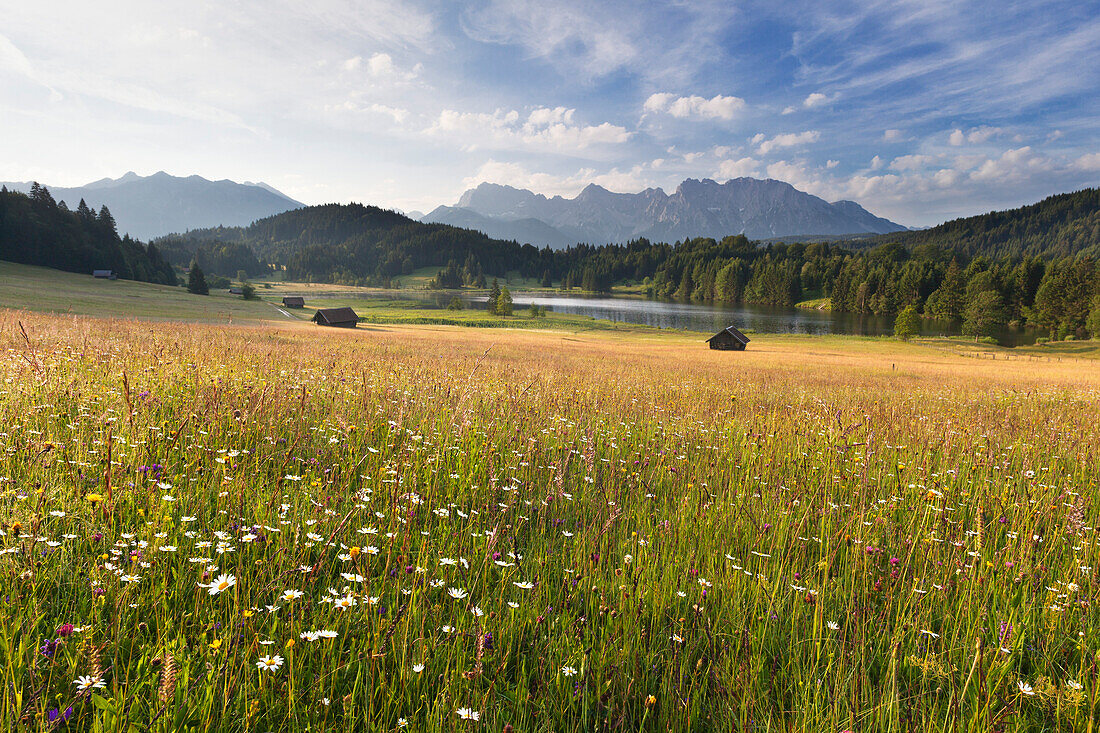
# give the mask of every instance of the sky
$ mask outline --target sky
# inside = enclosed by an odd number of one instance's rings
[[[1100,184],[1100,0],[967,2],[963,0],[802,1],[493,0],[398,2],[378,0],[190,0],[186,3],[42,0],[31,4],[0,0],[0,179],[73,186],[131,171],[266,182],[306,204],[355,201],[408,211],[455,203],[464,190],[485,181],[571,197],[591,182],[622,193],[660,186],[670,193],[684,178],[774,177],[825,199],[853,199],[876,214],[913,227],[1030,203],[1048,195]]]

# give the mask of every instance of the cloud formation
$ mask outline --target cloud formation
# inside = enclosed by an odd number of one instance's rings
[[[818,141],[821,133],[815,129],[798,133],[782,133],[766,139],[762,132],[753,138],[753,143],[757,145],[758,154],[766,155],[772,151],[778,149],[806,145]]]
[[[480,148],[541,148],[565,152],[581,152],[592,146],[621,144],[629,140],[632,134],[626,128],[605,122],[593,126],[574,123],[575,109],[539,107],[529,112],[524,119],[517,110],[498,109],[490,113],[466,112],[444,109],[425,131],[428,136],[446,137],[461,143],[469,150]]]
[[[644,102],[644,112],[665,113],[679,119],[690,118],[732,120],[745,106],[745,100],[735,96],[717,95],[709,99],[696,95],[679,97],[670,93],[654,93]]]
[[[0,35],[0,178],[74,185],[133,169],[266,181],[303,201],[357,200],[423,210],[454,201],[464,181],[483,173],[565,190],[592,181],[616,182],[618,191],[647,186],[675,187],[684,177],[775,176],[828,197],[855,198],[872,211],[909,224],[927,224],[1100,183],[1100,77],[1087,71],[1100,67],[1100,16],[1076,0],[1002,4],[995,13],[975,0],[886,0],[838,5],[805,0],[769,3],[710,0],[664,3],[510,0],[316,0],[308,4],[271,0],[260,13],[239,4],[194,0],[185,4],[56,2],[6,7]]]

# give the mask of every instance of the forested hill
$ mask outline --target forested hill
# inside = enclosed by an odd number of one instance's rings
[[[285,266],[288,279],[357,284],[380,284],[424,266],[441,266],[452,260],[463,262],[473,257],[486,272],[502,273],[517,267],[518,258],[533,259],[537,251],[535,247],[491,238],[480,232],[439,224],[427,224],[415,221],[396,212],[359,204],[328,204],[291,211],[256,221],[248,227],[224,227],[196,230],[155,240],[175,259],[182,262],[203,245],[209,250],[218,246],[243,246],[262,261]]]
[[[113,270],[120,278],[175,285],[177,279],[171,266],[160,254],[154,245],[146,245],[128,236],[119,237],[114,218],[105,205],[96,213],[81,200],[75,210],[70,210],[63,202],[57,203],[47,189],[34,183],[29,195],[0,188],[0,260],[48,267],[73,272],[91,273],[95,269]]]
[[[1100,188],[1089,188],[1077,192],[1055,195],[1029,206],[954,220],[926,230],[882,235],[874,239],[875,243],[899,242],[910,248],[928,244],[957,252],[968,257],[983,256],[991,258],[1035,256],[1050,259],[1078,255],[1100,257]]]

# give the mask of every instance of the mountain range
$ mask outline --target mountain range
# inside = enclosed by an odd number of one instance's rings
[[[119,232],[143,240],[170,233],[220,225],[246,225],[255,220],[304,206],[266,184],[225,180],[212,181],[198,176],[176,177],[162,171],[149,176],[142,176],[130,171],[118,179],[104,178],[76,188],[53,187],[45,184],[56,201],[65,201],[69,209],[75,210],[81,198],[96,211],[105,204],[115,219]],[[9,182],[3,184],[10,190],[28,193],[32,182]]]
[[[860,234],[875,235],[908,230],[904,226],[874,215],[853,201],[828,202],[782,181],[743,177],[721,183],[708,179],[686,179],[671,195],[656,187],[632,194],[615,193],[592,183],[574,198],[549,197],[527,190],[487,182],[465,192],[454,206],[441,206],[422,217],[420,221],[477,229],[495,237],[559,249],[581,241],[592,244],[619,243],[640,238],[668,242],[700,237],[720,238],[736,233],[758,240],[810,235],[833,236]]]

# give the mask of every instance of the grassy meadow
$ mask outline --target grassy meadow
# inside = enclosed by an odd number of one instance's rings
[[[598,320],[586,316],[550,312],[539,318],[531,318],[527,308],[517,308],[513,316],[506,318],[491,315],[483,310],[466,309],[459,311],[431,307],[421,302],[384,296],[395,292],[380,289],[310,283],[257,283],[257,300],[247,301],[224,290],[212,290],[209,296],[194,296],[182,288],[123,280],[99,280],[87,275],[0,261],[0,307],[52,313],[195,323],[253,324],[309,321],[318,308],[349,306],[368,324],[450,325],[483,328],[525,328],[567,330],[603,330],[621,332],[654,332],[652,327]],[[305,296],[307,306],[302,309],[281,309],[282,296],[287,293]]]
[[[708,351],[697,335],[377,325],[344,332],[297,322],[222,325],[165,323],[0,310],[0,728],[5,730],[174,731],[1092,731],[1100,706],[1096,493],[1100,447],[1100,370],[1089,354],[999,349],[838,337],[757,336],[746,353]]]

